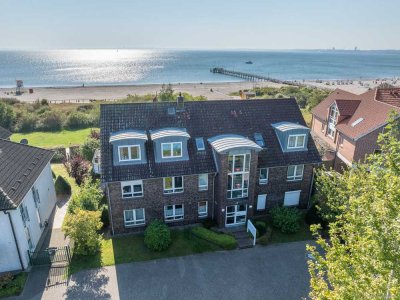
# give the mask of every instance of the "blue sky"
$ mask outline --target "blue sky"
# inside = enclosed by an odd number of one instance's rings
[[[198,0],[194,1],[170,0],[166,1],[148,0],[141,1],[131,0],[0,0],[1,21],[0,30],[0,49],[114,48],[172,48],[233,49],[323,49],[335,47],[339,49],[351,49],[357,46],[361,49],[400,49],[400,33],[399,0],[259,0]]]

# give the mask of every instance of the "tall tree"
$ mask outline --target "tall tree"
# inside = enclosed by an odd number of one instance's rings
[[[329,229],[330,240],[323,239],[318,233],[318,225],[312,228],[317,238],[317,246],[310,245],[306,246],[315,259],[309,261],[309,270],[311,277],[311,285],[310,298],[315,299],[400,299],[400,142],[399,119],[392,115],[384,133],[379,138],[382,153],[371,156],[365,164],[360,164],[340,176],[326,173],[321,173],[318,180],[321,186],[325,188],[324,198],[325,212],[330,220]]]

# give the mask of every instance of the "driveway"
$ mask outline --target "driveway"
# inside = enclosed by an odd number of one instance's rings
[[[19,299],[146,299],[283,299],[300,299],[308,295],[309,277],[307,270],[305,245],[305,241],[239,250],[215,252],[189,256],[126,264],[79,272],[70,277],[69,282],[44,289],[47,276],[48,268],[35,268],[30,275],[23,294]]]

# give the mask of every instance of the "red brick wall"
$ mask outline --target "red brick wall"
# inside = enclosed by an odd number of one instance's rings
[[[374,153],[375,150],[379,149],[377,142],[378,137],[381,132],[382,134],[383,128],[381,127],[361,138],[356,142],[356,148],[354,156],[354,160],[357,161],[363,161],[367,155]]]

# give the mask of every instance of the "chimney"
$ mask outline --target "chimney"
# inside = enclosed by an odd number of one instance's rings
[[[184,98],[180,92],[179,95],[177,98],[177,111],[184,111]]]

